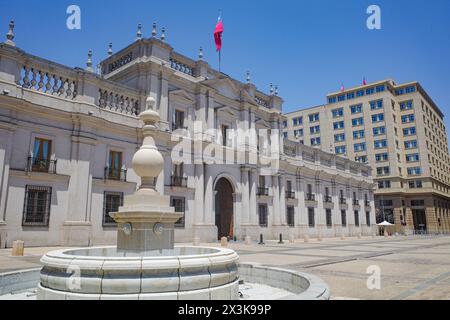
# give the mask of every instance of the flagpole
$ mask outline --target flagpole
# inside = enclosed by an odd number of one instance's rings
[[[219,51],[219,72],[221,72],[221,48]]]

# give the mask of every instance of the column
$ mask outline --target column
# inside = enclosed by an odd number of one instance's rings
[[[250,171],[250,190],[249,203],[250,213],[249,211],[250,219],[250,223],[256,226],[260,223],[259,222],[257,211],[257,170],[254,169]]]
[[[280,212],[281,212],[280,207],[280,195],[279,180],[279,176],[276,175],[272,177],[273,203],[273,225],[275,226],[279,226],[281,225],[281,221]]]
[[[195,187],[194,202],[195,214],[194,221],[194,225],[200,225],[204,223],[203,219],[204,203],[204,164],[194,164],[194,172],[195,176],[194,177]]]
[[[241,170],[241,189],[242,193],[241,198],[241,207],[242,217],[241,224],[244,225],[248,225],[250,222],[250,200],[249,179],[249,173],[248,169],[244,168],[242,169]]]
[[[325,219],[325,212],[323,204],[323,191],[322,186],[319,179],[316,179],[315,183],[316,195],[317,206],[316,221],[318,231],[318,235],[321,237],[325,236],[324,235]]]
[[[214,224],[215,218],[215,212],[214,201],[215,193],[213,189],[213,177],[209,174],[204,173],[206,177],[205,186],[204,208],[203,220],[206,225],[210,225]],[[205,172],[207,171],[206,169]]]
[[[286,200],[285,191],[286,179],[284,173],[283,175],[279,177],[280,201],[280,224],[283,225],[287,225],[286,208]]]
[[[5,138],[0,141],[0,221],[6,221],[6,203],[8,192],[9,173],[10,167],[10,160],[13,142],[13,131],[0,130],[0,135]]]

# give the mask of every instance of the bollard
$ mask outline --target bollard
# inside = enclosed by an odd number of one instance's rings
[[[24,254],[24,241],[18,240],[14,241],[13,240],[12,256],[23,256]]]
[[[263,240],[263,234],[260,234],[260,240],[259,245],[264,245],[265,244]]]
[[[279,235],[279,244],[284,244],[283,238],[281,232]]]
[[[247,245],[251,245],[252,243],[251,237],[250,236],[246,236],[245,239],[245,244]]]
[[[200,238],[198,237],[194,237],[193,241],[193,245],[195,246],[199,246],[200,244]]]
[[[228,241],[227,237],[222,237],[221,240],[221,246],[223,247],[227,247],[228,245]]]

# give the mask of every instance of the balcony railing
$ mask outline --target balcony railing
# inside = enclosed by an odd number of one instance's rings
[[[268,196],[269,194],[269,189],[264,187],[258,187],[258,196]]]
[[[29,157],[27,163],[27,171],[30,172],[41,172],[45,173],[56,174],[56,166],[57,160],[39,159],[40,158]]]
[[[177,129],[182,129],[186,130],[189,128],[186,126],[184,126],[180,124],[174,123],[172,123],[172,131],[179,130]]]
[[[340,198],[339,203],[343,205],[347,204],[347,200],[344,198]]]
[[[364,202],[366,207],[370,207],[370,201],[366,201]]]
[[[359,205],[359,201],[355,199],[353,201],[353,205],[356,205],[354,206]]]
[[[306,196],[306,200],[309,201],[315,201],[315,194],[307,194]]]
[[[295,199],[295,192],[293,191],[289,191],[291,190],[285,192],[286,198],[287,199]]]
[[[328,195],[325,195],[324,198],[324,202],[327,203],[332,203],[332,197]]]
[[[120,169],[105,167],[104,179],[107,180],[126,181],[127,170],[125,169]]]
[[[171,186],[174,187],[181,187],[186,188],[187,186],[187,179],[186,177],[176,176],[171,176]]]

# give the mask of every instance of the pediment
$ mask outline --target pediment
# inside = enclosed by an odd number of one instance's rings
[[[191,105],[195,103],[195,98],[190,94],[184,90],[180,89],[176,90],[174,90],[169,92],[169,97],[170,95],[171,100],[175,100]]]
[[[233,109],[229,107],[221,107],[219,110],[219,112],[223,113],[227,115],[231,116],[235,118],[239,118],[239,116],[238,112]]]
[[[228,78],[220,78],[216,79],[206,80],[202,83],[216,90],[217,93],[223,96],[233,100],[240,100],[240,91],[238,87]]]

